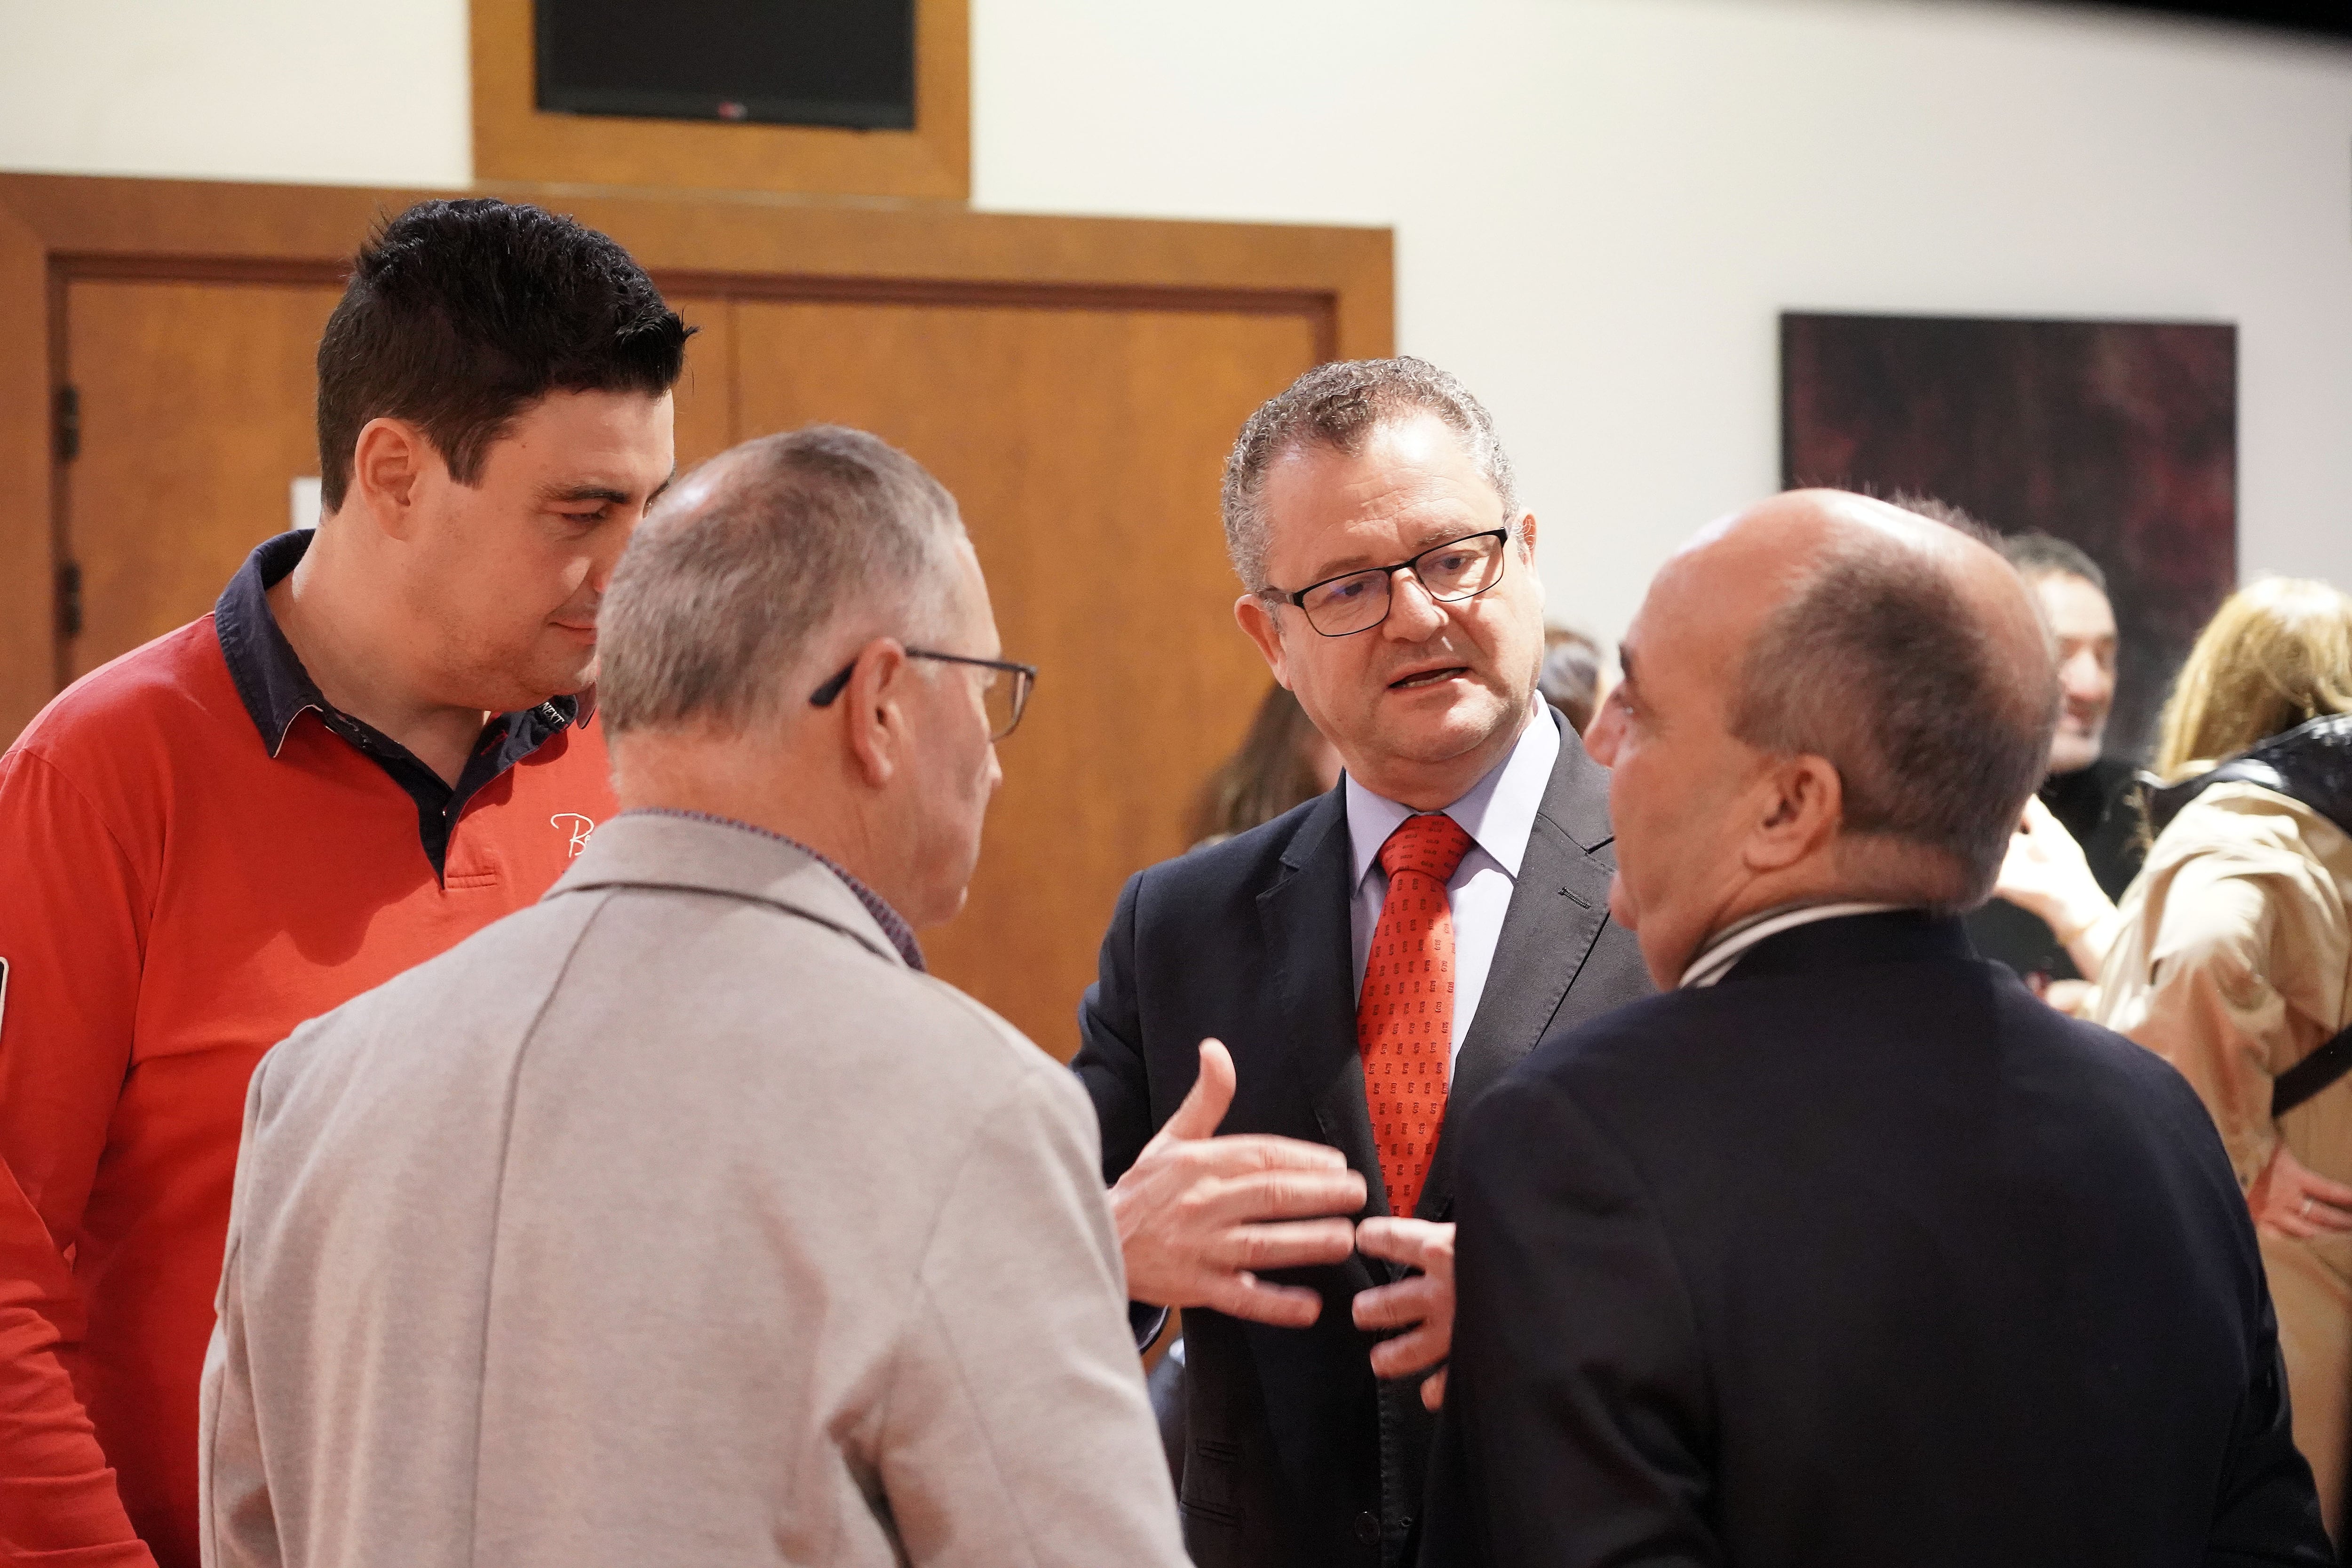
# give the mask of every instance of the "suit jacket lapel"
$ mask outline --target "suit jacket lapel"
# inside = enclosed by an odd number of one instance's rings
[[[1387,1213],[1377,1148],[1370,1126],[1356,1035],[1349,919],[1351,859],[1343,790],[1334,790],[1323,797],[1283,856],[1286,876],[1257,897],[1258,912],[1279,1006],[1279,1027],[1297,1080],[1325,1141],[1339,1150],[1368,1182],[1370,1214]]]
[[[1415,1213],[1419,1218],[1442,1219],[1448,1214],[1461,1121],[1478,1097],[1541,1041],[1606,921],[1612,864],[1607,805],[1608,775],[1563,726],[1559,753],[1531,832],[1485,986],[1456,1060],[1437,1148]]]

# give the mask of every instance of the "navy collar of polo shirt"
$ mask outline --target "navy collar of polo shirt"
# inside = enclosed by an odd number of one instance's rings
[[[593,698],[556,696],[530,709],[497,715],[487,725],[454,788],[397,742],[327,701],[275,619],[266,592],[292,571],[315,536],[306,530],[281,534],[258,545],[226,585],[215,606],[215,630],[234,684],[273,760],[278,756],[293,724],[305,710],[315,713],[325,728],[378,765],[412,797],[418,814],[421,846],[438,880],[444,877],[448,840],[469,799],[481,789],[564,730],[593,718]]]

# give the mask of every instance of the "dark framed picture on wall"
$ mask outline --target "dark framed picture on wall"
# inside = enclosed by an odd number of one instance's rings
[[[2236,582],[2236,328],[2230,323],[1983,319],[1788,312],[1781,317],[1782,482],[1937,497],[2005,533],[2041,531],[2076,544],[2105,571],[2120,635],[2116,696],[2106,735],[2106,754],[2144,762],[2172,678],[2196,634]]]

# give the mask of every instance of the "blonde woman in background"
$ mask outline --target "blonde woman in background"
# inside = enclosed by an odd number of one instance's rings
[[[2273,1117],[2273,1091],[2292,1097],[2323,1065],[2279,1083],[2352,1021],[2352,599],[2320,582],[2273,578],[2247,586],[2224,604],[2189,655],[2163,718],[2149,822],[2158,834],[2143,870],[2112,910],[2084,871],[2049,903],[2099,978],[2091,1016],[2168,1058],[2194,1086],[2216,1122],[2255,1220],[2280,1325],[2298,1447],[2313,1466],[2330,1533],[2341,1539],[2348,1441],[2352,1443],[2352,1075],[2336,1079],[2282,1117]]]

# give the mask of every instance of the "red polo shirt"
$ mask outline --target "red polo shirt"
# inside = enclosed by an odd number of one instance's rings
[[[293,568],[310,536],[293,533],[261,545],[207,616],[89,674],[54,700],[0,760],[0,1155],[24,1201],[0,1186],[0,1562],[47,1549],[76,1566],[143,1563],[124,1518],[163,1568],[197,1568],[197,1387],[212,1321],[247,1083],[260,1055],[303,1020],[327,1011],[540,898],[613,807],[600,730],[572,698],[495,719],[454,790],[396,743],[324,702],[275,624],[263,591]]]

